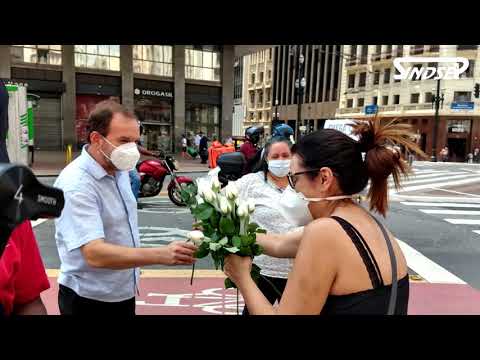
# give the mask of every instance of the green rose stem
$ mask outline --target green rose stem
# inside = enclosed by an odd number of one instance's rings
[[[193,280],[195,268],[195,263],[193,263],[192,266],[192,271],[191,276],[190,283],[191,287],[193,284]]]

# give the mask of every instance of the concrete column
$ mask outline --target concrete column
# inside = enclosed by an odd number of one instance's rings
[[[76,107],[76,79],[75,74],[74,51],[74,45],[62,45],[62,78],[65,85],[65,92],[62,97],[62,103],[63,145],[65,146],[69,144],[73,145],[76,150],[77,140],[75,129]]]
[[[181,45],[175,45],[173,50],[174,60],[174,118],[173,147],[176,151],[180,149],[180,142],[182,134],[185,132],[185,47]]]
[[[0,78],[10,79],[11,77],[11,63],[10,46],[8,45],[0,45]]]
[[[131,45],[120,45],[120,63],[122,94],[122,104],[132,111],[134,110],[134,93],[133,95],[134,87],[133,60],[133,53]]]
[[[223,47],[222,66],[222,106],[221,129],[221,138],[232,136],[232,128],[233,100],[233,77],[234,53],[234,49],[233,45],[226,45]]]

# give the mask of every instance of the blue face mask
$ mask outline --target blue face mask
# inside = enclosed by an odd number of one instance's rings
[[[268,169],[274,176],[279,177],[286,177],[289,172],[290,168],[290,160],[271,160],[269,161],[268,162]]]

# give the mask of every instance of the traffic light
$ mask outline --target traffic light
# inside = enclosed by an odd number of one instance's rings
[[[474,89],[474,94],[475,98],[479,98],[480,96],[480,83],[476,83]]]

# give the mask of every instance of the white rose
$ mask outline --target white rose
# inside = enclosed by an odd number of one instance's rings
[[[226,186],[225,191],[226,195],[229,200],[236,200],[238,197],[238,190],[236,186],[232,183],[230,183]]]
[[[213,191],[215,192],[219,192],[221,188],[221,184],[217,177],[216,177],[214,178],[213,178],[211,186]]]
[[[204,203],[204,201],[202,197],[198,195],[196,197],[197,205],[200,205]]]
[[[212,204],[214,203],[216,199],[216,195],[213,191],[213,190],[206,188],[208,189],[204,189],[203,196],[204,200],[209,203]]]
[[[242,203],[243,204],[240,204],[237,210],[237,216],[241,218],[242,218],[248,215],[249,211],[248,210],[248,206],[246,204]]]
[[[223,215],[227,215],[231,210],[230,206],[227,199],[226,198],[222,196],[219,201],[220,207],[220,209]]]
[[[192,231],[187,234],[187,238],[193,242],[196,246],[200,246],[202,243],[204,239],[204,233],[198,230],[194,230],[196,231]]]
[[[248,199],[246,205],[248,209],[249,214],[250,213],[253,213],[255,209],[255,200],[253,198],[249,198],[251,199]]]

